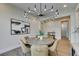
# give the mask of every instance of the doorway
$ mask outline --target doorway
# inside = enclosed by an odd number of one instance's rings
[[[70,17],[69,16],[61,18],[61,22],[60,20],[61,24],[61,38],[68,38],[69,39],[70,27]]]
[[[61,24],[61,37],[64,38],[62,37],[69,38],[69,22],[67,21],[62,21]]]

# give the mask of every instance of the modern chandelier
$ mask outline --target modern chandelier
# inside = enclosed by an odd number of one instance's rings
[[[26,16],[30,14],[32,15],[39,16],[37,17],[41,17],[51,14],[49,13],[53,13],[54,14],[50,16],[55,16],[53,15],[58,16],[59,14],[59,12],[57,8],[55,11],[52,4],[50,9],[47,9],[47,5],[45,4],[44,3],[44,8],[41,2],[39,5],[39,8],[36,7],[38,7],[35,3],[34,8],[28,7],[28,11],[24,11],[24,17],[28,17]]]

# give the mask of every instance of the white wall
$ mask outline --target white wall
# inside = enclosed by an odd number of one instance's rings
[[[26,19],[24,17],[24,11],[19,9],[20,8],[16,8],[16,7],[9,4],[0,4],[0,53],[2,53],[10,50],[15,48],[19,47],[19,43],[18,40],[20,36],[23,36],[21,35],[11,35],[10,32],[11,34],[10,29],[11,31],[10,24],[10,18],[13,18],[26,21]],[[38,29],[39,25],[38,21],[34,21],[32,22],[33,19],[31,19],[31,22],[30,27],[31,25],[30,32],[31,36],[32,34],[36,34],[36,32],[37,32],[39,28]],[[26,35],[26,34],[25,33],[25,35]]]
[[[42,26],[44,27],[43,30],[45,33],[50,32],[55,32],[56,38],[57,39],[61,39],[61,26],[60,22],[54,22],[50,21],[46,23]]]
[[[78,26],[79,28],[79,5],[78,3],[75,10],[76,20],[76,24],[75,31]],[[79,31],[78,31],[76,32],[75,33],[75,39],[74,40],[76,44],[79,44]]]
[[[75,11],[71,13],[71,23],[70,21],[71,25],[71,30],[70,35],[71,43],[74,43],[76,39],[76,34],[74,33],[76,26],[76,18]]]

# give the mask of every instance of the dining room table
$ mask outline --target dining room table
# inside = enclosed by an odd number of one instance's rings
[[[54,39],[50,38],[45,38],[41,39],[37,38],[31,38],[27,39],[27,41],[29,43],[25,43],[26,45],[29,44],[30,46],[33,45],[46,45],[50,46],[53,45],[54,41]]]

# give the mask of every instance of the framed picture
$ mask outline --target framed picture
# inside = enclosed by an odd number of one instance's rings
[[[29,34],[30,32],[30,23],[20,20],[19,20],[12,18],[11,19],[11,35],[15,35],[22,34]]]

